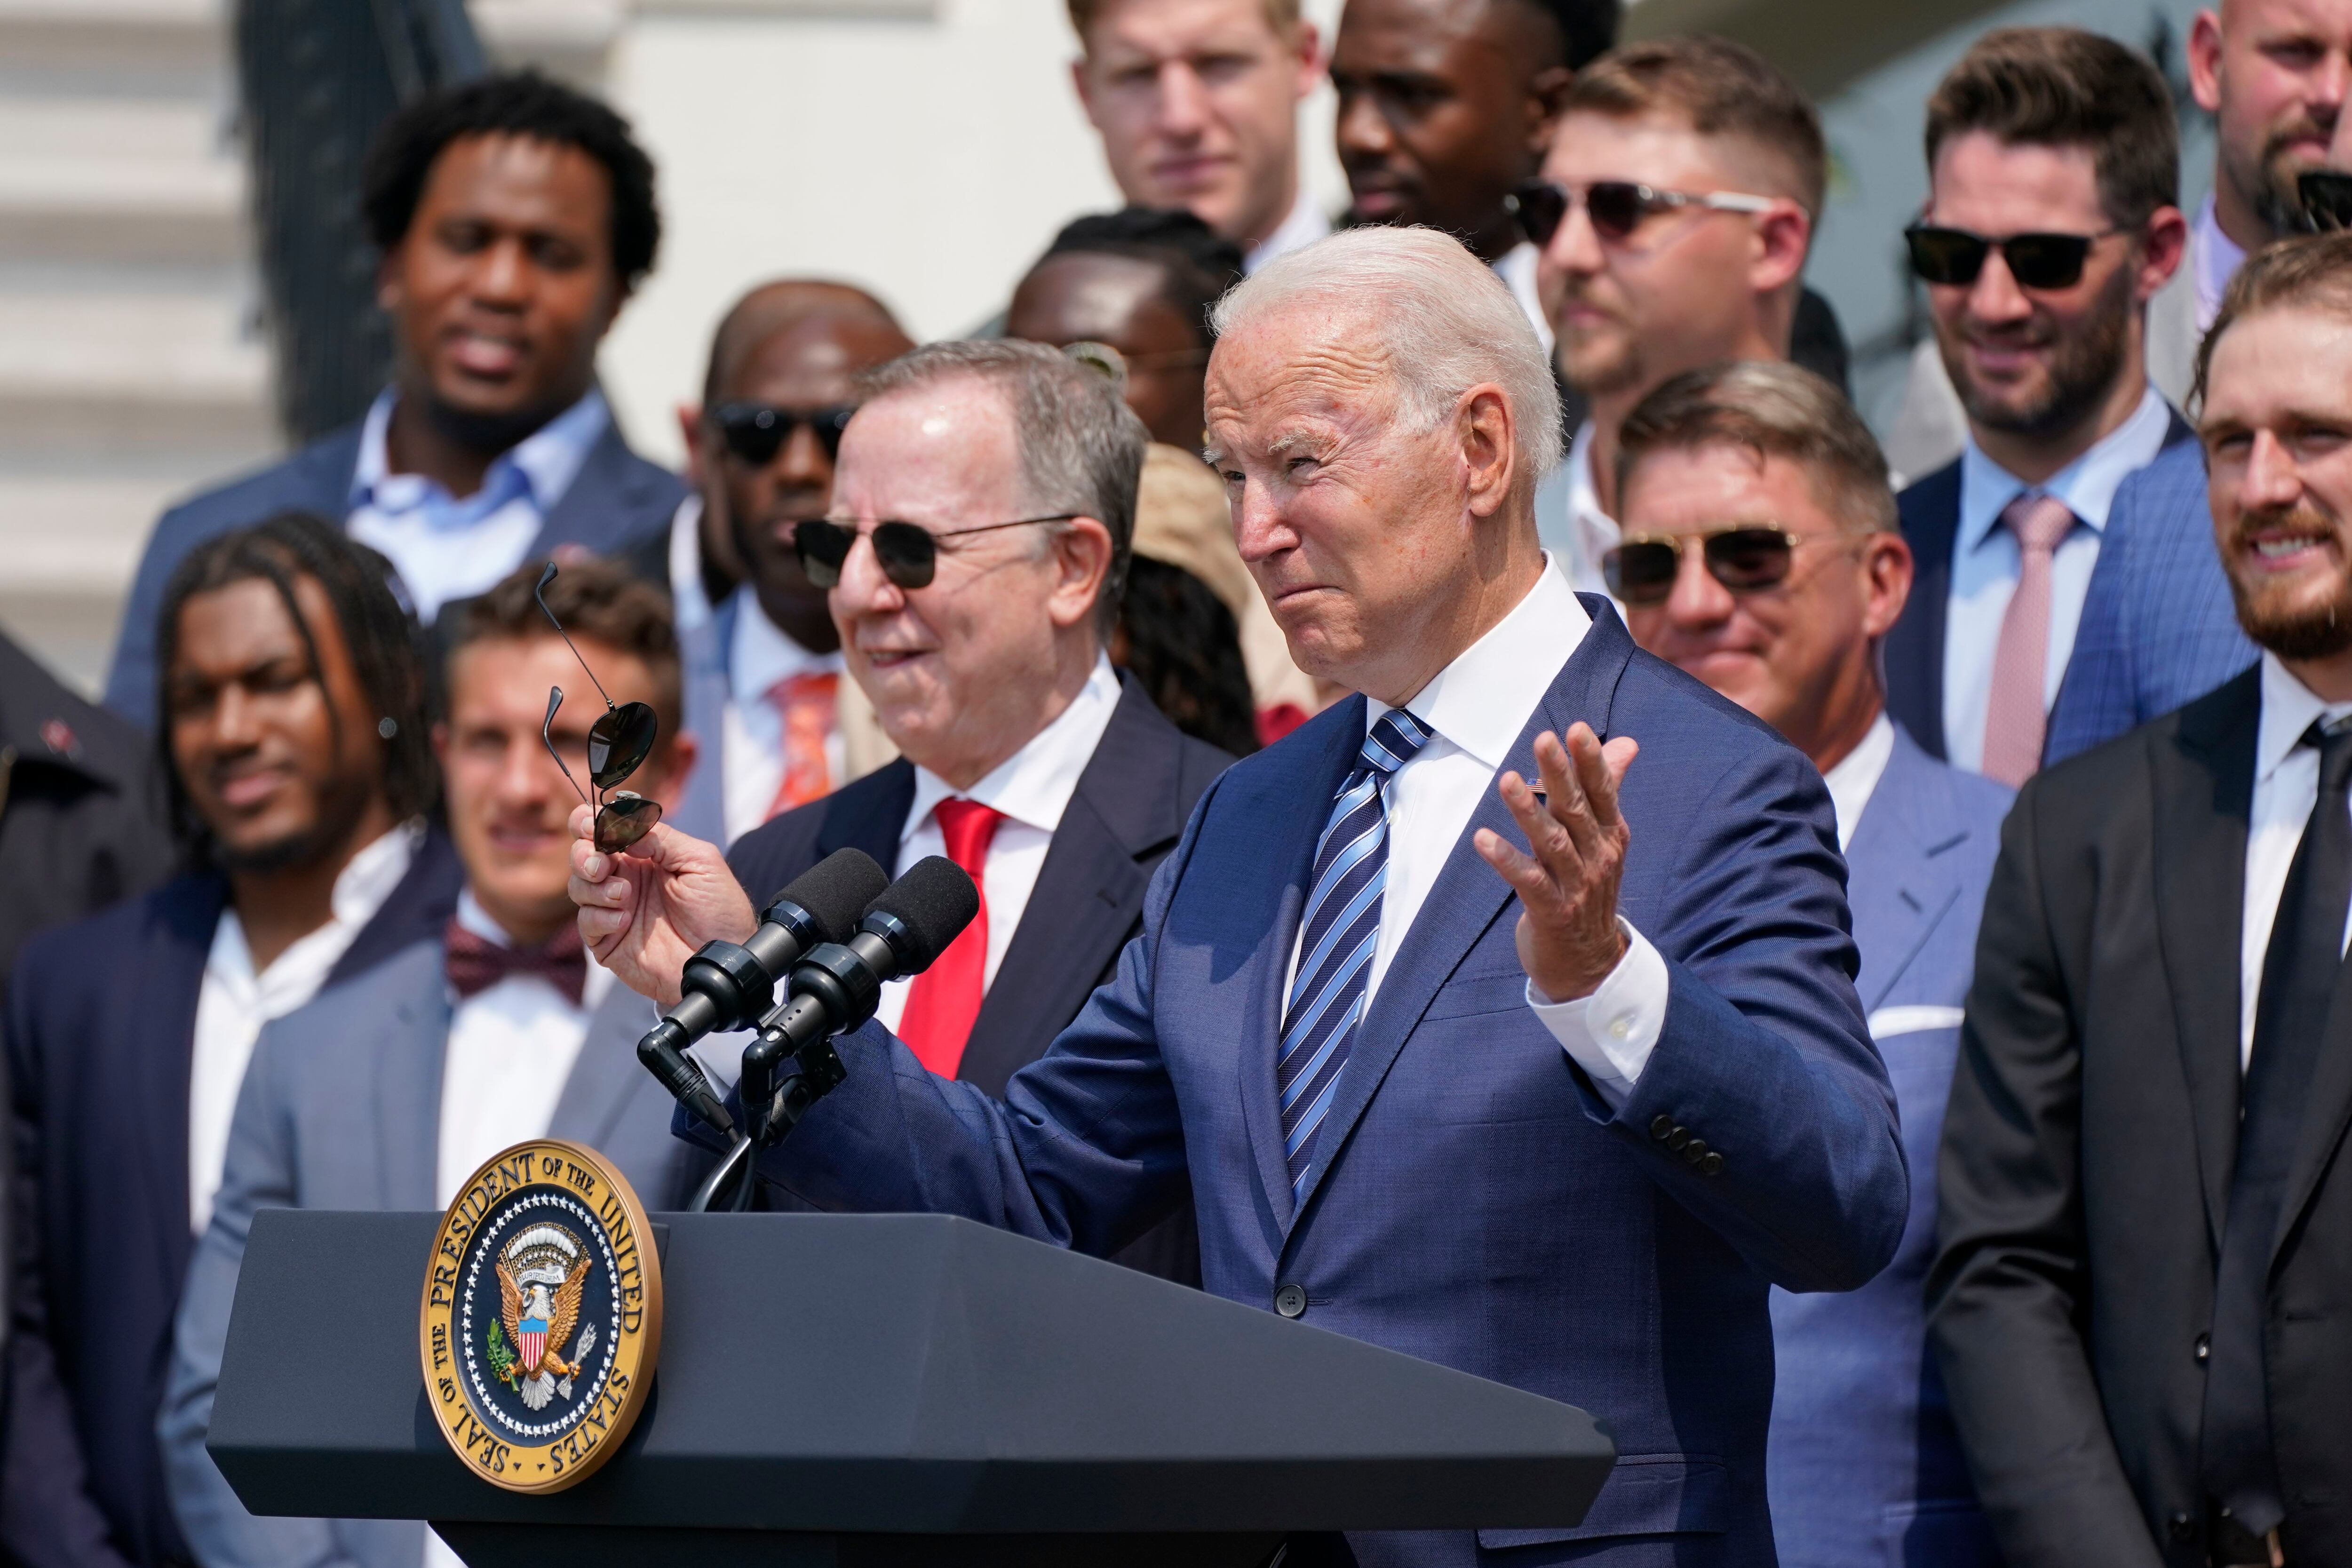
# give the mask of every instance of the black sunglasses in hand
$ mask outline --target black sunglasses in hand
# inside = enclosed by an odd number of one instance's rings
[[[720,405],[709,415],[730,453],[755,468],[771,463],[800,426],[806,425],[817,439],[828,461],[836,460],[843,433],[857,407],[853,403],[799,409],[740,400]]]
[[[562,688],[552,686],[542,730],[542,742],[584,804],[595,805],[594,845],[601,853],[617,853],[635,844],[662,819],[659,803],[615,787],[628,779],[651,753],[659,728],[652,707],[641,701],[614,706],[543,596],[543,590],[559,574],[555,563],[548,563],[533,591],[536,600],[606,703],[607,711],[591,725],[586,745],[589,773],[597,793],[593,802],[579,785],[552,739],[551,724],[564,699]],[[607,789],[616,792],[606,801]]]
[[[1904,231],[1913,272],[1930,285],[1965,287],[1975,284],[1990,255],[1998,249],[2013,280],[2021,288],[2044,290],[2070,289],[2081,281],[2090,249],[2098,240],[2124,231],[2112,228],[2090,235],[2023,233],[1995,239],[1954,227],[1918,224]]]
[[[887,580],[903,590],[925,588],[935,579],[939,541],[1021,526],[1074,521],[1083,514],[1066,512],[935,532],[916,523],[886,520],[874,524],[871,537],[876,557]],[[861,531],[855,524],[826,520],[808,520],[796,524],[793,538],[797,556],[814,587],[829,590],[839,583],[843,568]]]

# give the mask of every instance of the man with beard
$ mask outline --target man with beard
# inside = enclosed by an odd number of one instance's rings
[[[491,77],[419,98],[387,119],[370,149],[359,205],[381,257],[377,298],[392,321],[394,381],[358,424],[325,437],[281,463],[172,508],[151,537],[131,591],[107,687],[107,705],[143,727],[155,712],[157,605],[178,562],[203,542],[289,509],[330,518],[392,560],[409,604],[428,625],[445,604],[482,593],[523,562],[568,546],[610,554],[663,529],[684,493],[678,479],[630,452],[594,380],[597,347],[654,262],[660,231],[652,165],[620,117],[594,100],[528,72]]]
[[[1602,591],[1601,557],[1619,542],[1614,479],[1618,424],[1649,391],[1673,375],[1725,360],[1787,360],[1811,231],[1822,197],[1827,159],[1817,114],[1792,82],[1751,50],[1724,39],[1697,37],[1639,43],[1598,58],[1568,87],[1540,177],[1518,190],[1518,218],[1539,247],[1538,288],[1556,338],[1556,367],[1590,408],[1563,464],[1545,479],[1533,500],[1543,542],[1579,589]]]
[[[1902,492],[1902,527],[1918,565],[1915,593],[1885,646],[1889,710],[1929,754],[2016,786],[2039,767],[2050,704],[2058,694],[2116,487],[2189,430],[2145,375],[2145,306],[2179,266],[2188,227],[2174,205],[2179,157],[2170,102],[2160,76],[2145,58],[2109,38],[2071,28],[2015,28],[1987,34],[1939,84],[1927,107],[1928,202],[1907,233],[1913,269],[1926,284],[1939,348],[1968,412],[1969,436],[1961,458]]]
[[[2093,1565],[2341,1563],[2352,1560],[2352,1518],[2337,1503],[2352,1487],[2352,1170],[2339,1154],[2352,1105],[2352,1012],[2340,1005],[2352,861],[2352,236],[2294,239],[2251,258],[2231,286],[2202,352],[2200,428],[2218,554],[2259,664],[2184,708],[2028,782],[2007,822],[1988,901],[1939,1163],[1941,1252],[1928,1282],[1931,1331],[1979,1490],[2008,1562]]]
[[[690,776],[675,824],[688,832],[724,843],[878,766],[896,755],[845,669],[824,590],[813,586],[793,549],[794,525],[827,513],[840,438],[854,410],[853,378],[915,346],[885,306],[855,287],[814,280],[780,280],[755,288],[730,310],[714,335],[701,406],[680,414],[696,493],[685,503],[677,524],[728,542],[747,579],[714,606],[707,623],[680,627],[687,676],[686,723],[709,760]]]
[[[0,1546],[27,1568],[117,1568],[190,1561],[167,1498],[156,1433],[174,1309],[197,1237],[210,1220],[246,1066],[263,1025],[447,922],[460,877],[449,843],[421,819],[436,791],[416,629],[394,595],[385,562],[320,519],[290,514],[200,544],[166,585],[157,637],[164,675],[158,744],[173,825],[194,868],[138,899],[32,939],[9,988],[5,1031],[16,1115],[15,1264],[5,1444],[0,1451]]]

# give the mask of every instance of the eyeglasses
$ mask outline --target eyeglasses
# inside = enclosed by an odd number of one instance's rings
[[[1635,182],[1599,180],[1585,187],[1580,196],[1595,233],[1605,241],[1625,241],[1649,217],[1666,211],[1685,208],[1758,214],[1773,209],[1773,198],[1731,192],[1695,194],[1662,189]],[[1549,246],[1580,196],[1569,187],[1547,181],[1534,180],[1521,183],[1506,201],[1526,235],[1538,247]]]
[[[1771,526],[1739,524],[1688,535],[1644,535],[1629,538],[1602,555],[1602,574],[1612,596],[1631,606],[1649,607],[1664,604],[1670,597],[1679,572],[1685,539],[1697,539],[1706,568],[1717,584],[1736,594],[1755,592],[1779,585],[1789,576],[1795,550],[1803,544],[1841,541],[1845,535],[1799,536]]]
[[[635,844],[661,820],[661,805],[628,791],[617,791],[608,802],[604,795],[629,778],[651,752],[657,735],[657,720],[650,705],[639,701],[615,706],[596,679],[560,621],[545,602],[542,590],[559,575],[555,563],[550,562],[534,587],[534,596],[606,702],[607,711],[591,726],[587,742],[587,764],[597,795],[593,803],[580,787],[552,740],[551,726],[565,697],[561,687],[552,687],[542,731],[542,742],[584,803],[595,805],[594,845],[601,853],[616,853]]]
[[[918,524],[892,520],[875,522],[871,536],[875,555],[887,580],[902,589],[912,590],[928,586],[935,577],[939,541],[1021,526],[1072,521],[1085,514],[1071,513],[1049,515],[935,532]],[[856,524],[811,519],[796,525],[793,537],[796,553],[813,584],[827,590],[838,584],[844,565],[860,533]]]
[[[1975,284],[1990,252],[2000,250],[2012,279],[2021,288],[2049,290],[2071,288],[2081,280],[2089,251],[2096,241],[2124,231],[2112,228],[2088,236],[2051,233],[2025,233],[1997,239],[1950,227],[1914,225],[1905,231],[1913,271],[1920,279],[1932,285],[1965,287]]]
[[[836,459],[842,436],[857,405],[846,404],[797,410],[778,405],[734,401],[719,406],[710,415],[730,452],[748,464],[761,468],[772,461],[798,426],[804,425],[810,428],[830,460]]]
[[[2297,184],[2298,199],[2306,218],[2315,232],[2331,232],[2352,228],[2352,173],[2334,170],[2313,170],[2299,174]]]

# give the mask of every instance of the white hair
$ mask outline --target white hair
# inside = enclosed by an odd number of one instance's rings
[[[1449,235],[1426,227],[1368,226],[1344,230],[1276,258],[1223,296],[1213,310],[1212,327],[1218,337],[1308,300],[1374,306],[1368,313],[1388,357],[1400,403],[1425,432],[1453,416],[1464,392],[1485,383],[1501,387],[1513,416],[1517,462],[1533,485],[1553,471],[1562,457],[1560,397],[1546,353],[1515,297],[1496,273]]]

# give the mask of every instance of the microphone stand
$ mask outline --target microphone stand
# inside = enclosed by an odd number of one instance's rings
[[[757,1185],[756,1155],[786,1137],[813,1105],[845,1079],[846,1071],[828,1037],[814,1039],[795,1051],[790,1049],[790,1037],[777,1022],[793,1003],[789,998],[763,1018],[759,1037],[744,1050],[739,1085],[746,1124],[688,1205],[688,1212],[712,1212],[725,1193],[730,1212],[749,1211]],[[791,1069],[779,1075],[779,1068],[788,1064]]]

